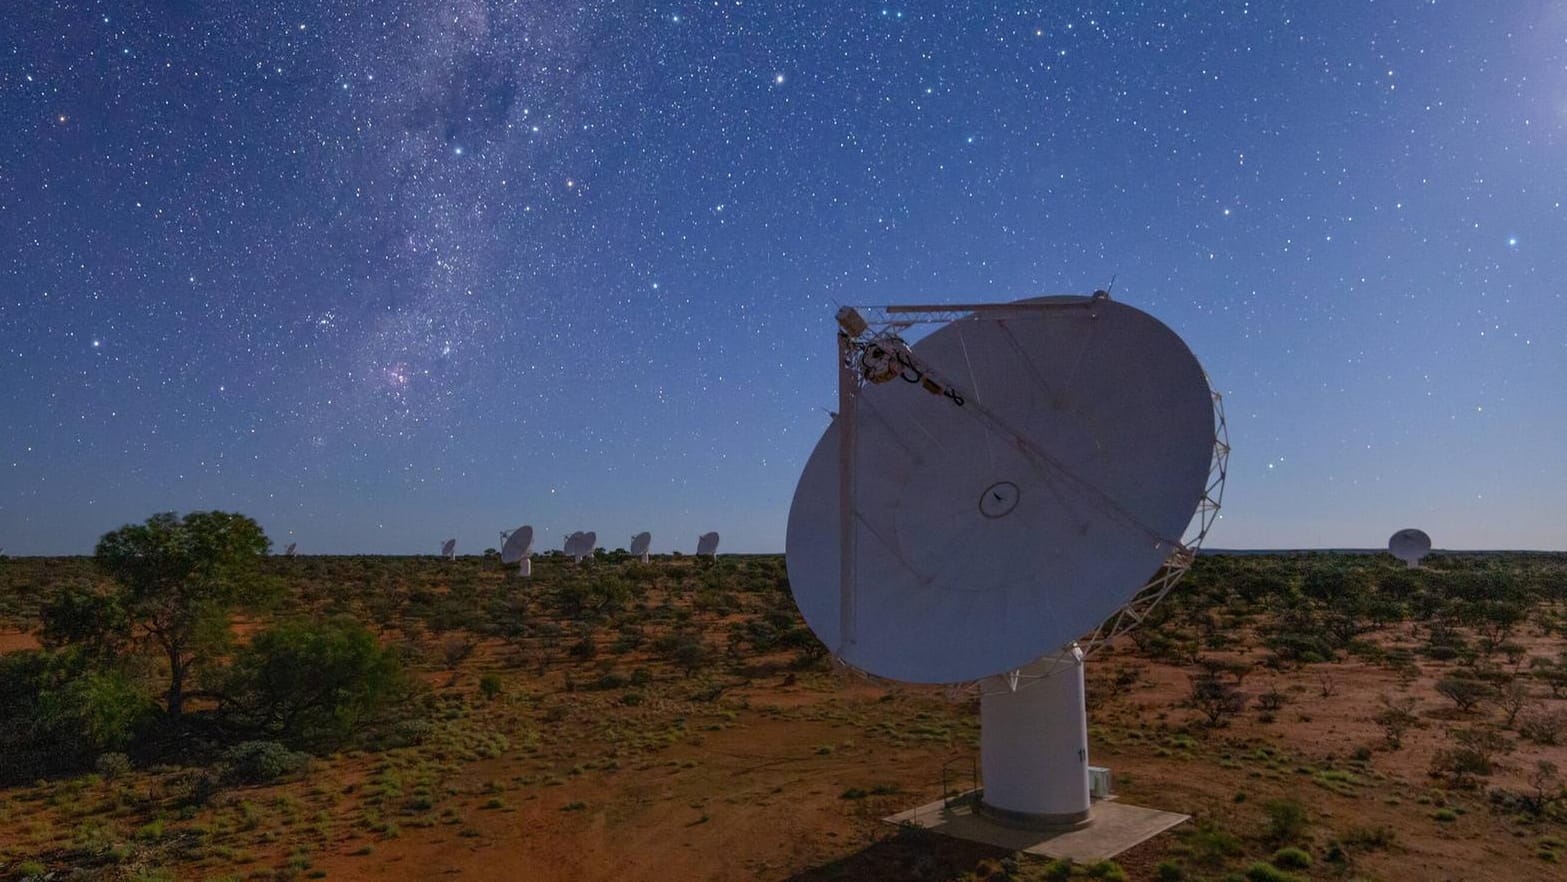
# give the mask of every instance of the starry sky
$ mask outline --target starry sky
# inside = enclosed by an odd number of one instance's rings
[[[1234,452],[1224,514],[1208,544],[1221,547],[1380,546],[1396,528],[1420,526],[1447,548],[1567,548],[1567,6],[1549,2],[1191,3],[530,2],[180,3],[27,3],[0,24],[0,544],[10,553],[88,553],[100,533],[159,510],[242,510],[303,552],[432,553],[450,535],[464,554],[498,544],[498,530],[531,522],[542,548],[589,528],[611,549],[648,528],[655,552],[694,549],[698,533],[719,529],[725,551],[780,551],[793,485],[835,402],[833,312],[839,304],[988,301],[1100,288],[1161,318],[1188,341],[1225,397]]]

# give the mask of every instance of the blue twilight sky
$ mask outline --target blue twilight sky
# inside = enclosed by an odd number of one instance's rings
[[[26,3],[0,21],[0,541],[9,553],[88,553],[99,533],[163,509],[233,508],[306,552],[431,552],[449,535],[476,553],[515,523],[534,523],[546,548],[570,529],[595,529],[610,548],[649,528],[657,550],[693,550],[700,531],[721,530],[726,551],[779,551],[794,482],[835,401],[832,315],[837,303],[994,300],[1106,286],[1183,334],[1226,396],[1234,454],[1224,516],[1209,544],[1226,547],[1373,546],[1404,525],[1425,527],[1439,547],[1567,548],[1567,5],[1545,2],[1092,4],[667,2]]]

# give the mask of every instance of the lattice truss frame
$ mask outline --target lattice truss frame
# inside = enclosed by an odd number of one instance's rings
[[[1222,397],[1205,373],[1213,406],[1215,437],[1208,478],[1191,526],[1156,574],[1135,595],[1092,632],[1060,650],[1083,660],[1122,634],[1138,627],[1189,571],[1205,539],[1220,515],[1231,447]],[[855,378],[851,397],[868,382],[860,366],[864,351],[877,344],[908,353],[909,348],[898,333],[916,325],[944,324],[979,313],[1021,312],[1044,304],[997,303],[960,305],[849,307],[839,310],[840,379]],[[948,684],[947,693],[953,699],[989,692],[1013,692],[1072,667],[1054,664],[1046,674],[1027,674],[1019,669],[973,681]],[[1091,308],[1109,295],[1098,290],[1094,295],[1050,306]],[[867,679],[884,680],[849,664],[834,654],[835,662]]]

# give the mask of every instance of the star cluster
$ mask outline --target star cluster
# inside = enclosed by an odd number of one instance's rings
[[[610,547],[646,527],[660,548],[693,549],[697,533],[722,528],[726,550],[777,551],[794,482],[833,400],[831,316],[838,303],[990,300],[1106,286],[1181,332],[1227,397],[1235,454],[1225,516],[1210,543],[1222,546],[1377,545],[1397,527],[1422,526],[1443,547],[1565,547],[1567,380],[1567,16],[1556,5],[1383,3],[1350,12],[1309,4],[878,4],[408,2],[319,4],[30,3],[0,37],[0,543],[14,552],[84,552],[99,533],[159,509],[237,508],[305,551],[430,551],[449,534],[475,552],[501,527],[534,522],[544,546],[569,529],[596,529]]]

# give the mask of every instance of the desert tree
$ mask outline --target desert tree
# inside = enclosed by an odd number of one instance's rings
[[[1534,697],[1523,681],[1515,677],[1496,690],[1496,694],[1490,699],[1504,715],[1504,728],[1512,728],[1522,710],[1534,703]]]
[[[1557,710],[1542,710],[1522,716],[1518,724],[1518,729],[1520,736],[1539,745],[1550,746],[1560,743],[1563,731],[1567,731],[1567,711]]]
[[[410,696],[417,684],[406,674],[396,649],[382,646],[373,632],[352,619],[340,617],[325,621],[286,620],[258,634],[250,644],[236,652],[233,663],[219,677],[223,717],[230,725],[254,735],[312,749],[333,748],[370,732]]]
[[[1550,690],[1553,698],[1560,698],[1567,697],[1567,652],[1563,652],[1562,659],[1554,660],[1538,657],[1531,660],[1530,667],[1534,678],[1544,683]]]
[[[1453,729],[1447,732],[1452,746],[1437,751],[1432,758],[1431,773],[1434,777],[1448,776],[1454,787],[1472,787],[1477,777],[1489,776],[1493,772],[1496,757],[1514,750],[1514,744],[1497,730],[1487,727]]]
[[[236,606],[260,598],[265,582],[259,575],[259,564],[271,544],[257,522],[236,512],[192,512],[180,517],[173,513],[156,514],[143,523],[126,525],[103,536],[95,547],[95,565],[118,585],[118,591],[103,600],[119,608],[103,620],[122,622],[131,640],[149,645],[168,662],[165,713],[176,718],[182,714],[191,671],[225,652],[229,641],[229,618]]]
[[[1548,813],[1556,806],[1567,803],[1567,783],[1564,783],[1557,765],[1549,760],[1539,759],[1527,780],[1532,791],[1524,796],[1524,807],[1536,816]]]
[[[1472,677],[1450,676],[1439,680],[1436,685],[1436,691],[1453,702],[1461,712],[1467,713],[1471,711],[1481,702],[1493,698],[1498,691],[1488,683]]]
[[[1423,724],[1419,716],[1414,712],[1415,700],[1409,697],[1396,699],[1384,694],[1380,700],[1382,709],[1373,716],[1373,721],[1383,729],[1384,735],[1390,749],[1397,750],[1401,747],[1403,736],[1412,729],[1420,728]]]
[[[1206,672],[1190,676],[1189,704],[1205,716],[1210,727],[1221,727],[1227,719],[1241,712],[1246,704],[1246,696],[1215,673]]]

